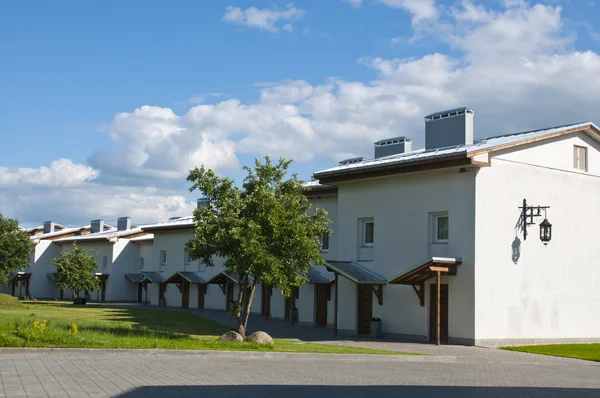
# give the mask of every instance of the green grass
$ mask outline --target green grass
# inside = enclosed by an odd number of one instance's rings
[[[273,346],[250,343],[237,343],[221,341],[217,339],[230,328],[213,321],[189,313],[177,311],[142,309],[108,308],[91,305],[81,306],[57,302],[25,302],[19,307],[6,308],[0,307],[0,347],[102,348],[107,349],[175,349],[198,350],[228,350],[317,353],[401,355],[405,353],[342,346],[296,342],[291,340],[276,339]],[[72,324],[76,324],[77,334],[72,333]],[[39,326],[47,321],[44,327]]]
[[[21,306],[21,304],[20,300],[16,297],[6,294],[0,294],[0,308],[13,307],[17,307]]]
[[[592,344],[559,344],[547,345],[525,346],[518,346],[502,347],[502,349],[508,350],[538,354],[574,358],[600,362],[600,343],[596,343]]]

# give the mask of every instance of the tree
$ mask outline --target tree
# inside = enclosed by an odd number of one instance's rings
[[[30,254],[32,250],[32,244],[28,233],[20,228],[17,220],[6,218],[0,213],[0,284],[7,284],[9,274],[22,269],[29,265],[30,258]]]
[[[86,251],[78,247],[76,243],[73,243],[73,247],[71,251],[67,252],[62,252],[59,257],[47,261],[56,265],[56,270],[53,275],[56,285],[62,290],[71,290],[73,299],[79,298],[79,292],[83,290],[91,291],[99,288],[100,284],[98,279],[95,275],[98,269],[95,259],[97,252],[93,250]]]
[[[254,169],[243,167],[247,174],[241,187],[235,185],[232,179],[219,177],[211,170],[203,167],[192,170],[187,178],[192,184],[190,191],[200,190],[206,198],[207,205],[194,210],[195,236],[186,246],[191,258],[201,260],[208,266],[214,267],[214,258],[223,257],[226,270],[239,274],[239,293],[234,308],[239,334],[245,336],[249,314],[257,282],[280,289],[284,296],[289,297],[294,287],[298,287],[305,282],[307,273],[311,265],[325,263],[320,254],[320,237],[329,232],[327,214],[323,209],[317,209],[311,214],[307,214],[311,206],[304,194],[302,183],[295,174],[287,179],[287,173],[292,160],[281,159],[274,165],[268,156],[263,163],[257,158]]]

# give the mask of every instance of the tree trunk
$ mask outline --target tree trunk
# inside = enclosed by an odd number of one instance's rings
[[[79,296],[78,291],[71,289],[72,293],[72,297],[74,301],[76,299],[79,298]]]
[[[243,337],[245,337],[245,328],[242,324],[242,313],[243,303],[246,287],[245,289],[246,283],[246,274],[241,274],[239,281],[239,288],[238,299],[237,299],[234,311],[238,328],[238,333]]]
[[[247,324],[251,310],[251,306],[253,299],[254,294],[256,285],[256,280],[258,279],[254,278],[252,282],[251,289],[250,287],[249,293],[247,290],[247,296],[248,294],[246,305],[244,317],[242,325],[245,331],[247,327]]]

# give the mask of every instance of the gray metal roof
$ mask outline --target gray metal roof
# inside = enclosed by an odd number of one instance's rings
[[[435,112],[425,116],[425,118],[428,118],[444,114],[457,112],[471,110],[469,111],[473,111],[471,109],[464,107],[460,107],[451,109],[448,110]]]
[[[191,283],[194,284],[203,284],[207,282],[205,278],[204,273],[196,272],[189,272],[183,271],[185,272],[178,272],[179,274]]]
[[[186,216],[188,217],[183,217],[175,219],[171,219],[166,221],[150,224],[142,225],[138,227],[143,230],[152,230],[178,228],[192,228],[195,224],[193,216]]]
[[[381,275],[366,266],[356,262],[346,261],[326,261],[327,266],[334,271],[340,274],[358,284],[387,284],[387,279]]]
[[[124,276],[132,282],[137,284],[142,283],[147,279],[142,273],[129,273]]]
[[[75,236],[58,239],[55,242],[59,243],[66,242],[93,241],[94,240],[109,240],[112,238],[125,238],[130,235],[142,233],[143,231],[139,228],[131,228],[133,229],[119,231],[115,229],[113,229],[106,231]]]
[[[164,282],[165,279],[164,274],[157,272],[142,272],[141,274],[151,282],[149,283],[159,283]]]
[[[38,234],[30,236],[31,241],[32,240],[39,240],[64,235],[81,231],[83,229],[90,228],[90,225],[86,225],[88,226],[76,227],[65,228],[63,229],[53,231],[55,232],[50,233],[46,233]]]
[[[409,152],[365,160],[364,162],[353,163],[341,166],[334,167],[316,172],[314,177],[319,178],[328,175],[335,175],[342,174],[349,171],[362,170],[387,166],[404,164],[426,160],[439,159],[461,155],[466,155],[469,153],[484,150],[490,150],[495,147],[518,142],[523,140],[527,140],[539,138],[566,130],[589,127],[600,131],[600,129],[591,122],[583,122],[581,123],[573,124],[542,129],[497,136],[487,137],[476,139],[473,144],[465,145],[458,145],[444,148],[430,149],[420,149]]]
[[[319,265],[315,265],[310,267],[307,275],[308,283],[313,284],[328,284],[334,282],[334,274],[328,271],[325,266]]]

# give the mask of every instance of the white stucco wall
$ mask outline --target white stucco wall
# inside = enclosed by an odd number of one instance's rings
[[[108,270],[109,277],[107,281],[107,292],[106,300],[115,302],[119,301],[126,302],[133,302],[137,301],[138,293],[138,284],[132,283],[129,279],[125,277],[125,274],[138,272],[139,268],[138,264],[139,252],[139,246],[127,239],[120,239],[113,244],[113,256],[112,261],[109,265]]]
[[[337,221],[335,237],[336,251],[335,260],[358,260],[359,218],[373,218],[375,225],[375,242],[373,250],[373,261],[360,262],[365,266],[370,267],[389,279],[425,261],[433,255],[442,255],[462,258],[463,264],[459,267],[457,275],[442,281],[449,284],[449,335],[451,339],[474,339],[473,307],[474,291],[473,285],[475,208],[475,169],[471,168],[461,173],[457,168],[339,184],[338,192]],[[428,305],[421,307],[411,286],[389,285],[384,287],[384,303],[381,307],[373,296],[373,316],[382,318],[383,333],[400,335],[427,336],[429,326]],[[356,299],[356,285],[340,275],[339,328],[355,331],[357,310]],[[450,239],[446,245],[431,245],[431,223],[430,216],[431,212],[449,212]]]
[[[60,247],[49,240],[43,240],[36,244],[32,256],[33,263],[29,269],[32,274],[30,281],[30,292],[31,296],[37,299],[53,299],[60,296],[60,289],[48,278],[47,274],[55,271],[57,267],[52,263],[48,263],[48,261],[60,255]]]
[[[596,315],[600,306],[600,270],[598,266],[600,250],[593,228],[600,222],[596,201],[600,194],[600,146],[584,134],[579,134],[548,141],[498,153],[492,158],[492,166],[481,170],[477,177],[476,309],[476,339],[481,341],[581,339],[600,339],[600,319]],[[539,224],[544,217],[535,218],[536,224],[528,227],[529,235],[525,241],[521,232],[515,230],[524,197],[530,205],[551,206],[546,215],[553,226],[551,242],[545,247],[539,239]],[[573,170],[573,145],[588,146],[589,173]],[[515,264],[512,258],[512,245],[520,242],[520,256]]]

